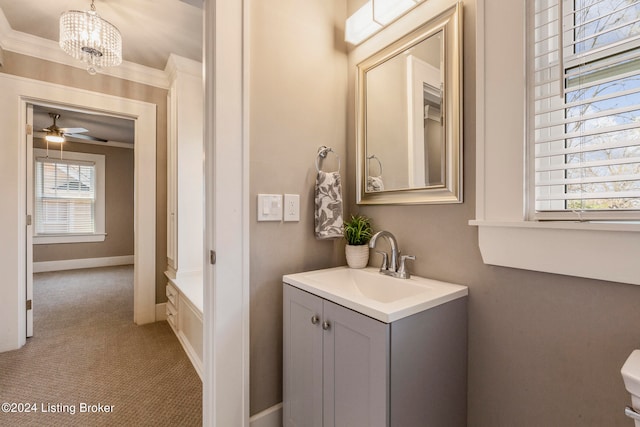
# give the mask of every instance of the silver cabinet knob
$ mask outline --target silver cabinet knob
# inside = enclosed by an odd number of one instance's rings
[[[311,319],[311,323],[315,325],[316,324],[318,323],[320,319],[319,318],[317,315],[313,315]]]
[[[330,322],[326,321],[324,321],[322,326],[324,330],[329,330],[331,326]]]

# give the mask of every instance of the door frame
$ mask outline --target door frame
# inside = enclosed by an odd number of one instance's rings
[[[250,292],[249,271],[249,227],[250,221],[249,204],[249,56],[245,44],[249,39],[248,0],[223,1],[219,0],[204,0],[204,46],[205,132],[204,136],[205,154],[205,196],[204,333],[203,425],[212,427],[249,426],[249,296]],[[212,249],[218,253],[215,265],[210,263],[209,253]]]
[[[18,212],[20,220],[26,225],[27,191],[26,185],[27,139],[26,121],[27,104],[50,105],[59,105],[65,108],[87,110],[125,117],[135,121],[134,182],[134,323],[139,324],[155,322],[156,270],[156,105],[150,103],[14,76],[2,75],[2,80],[18,102],[17,139],[20,145],[19,150],[21,170],[19,181],[20,188]],[[18,259],[18,295],[26,295],[26,274],[28,270],[26,255],[26,233],[20,233],[18,247],[22,255]],[[26,342],[26,310],[18,308],[18,348]]]

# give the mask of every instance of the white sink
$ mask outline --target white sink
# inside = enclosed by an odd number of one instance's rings
[[[376,319],[386,323],[389,323],[464,296],[468,294],[468,287],[414,276],[409,279],[400,279],[380,274],[377,268],[353,269],[346,267],[335,268],[285,275],[283,281],[291,285]]]

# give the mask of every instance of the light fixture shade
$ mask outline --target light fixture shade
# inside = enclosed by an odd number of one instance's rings
[[[46,141],[56,143],[60,143],[65,142],[64,134],[61,131],[57,130],[48,131],[45,137]]]
[[[412,0],[373,0],[373,20],[383,25],[386,25],[390,23],[405,12],[416,5],[416,1]]]
[[[114,25],[103,19],[94,11],[78,11],[72,10],[61,13],[60,22],[60,32],[59,45],[68,54],[87,63],[89,74],[95,74],[100,67],[118,66],[122,61],[122,38],[120,32]]]
[[[372,0],[370,0],[365,4],[346,20],[345,35],[345,41],[357,45],[368,37],[382,28],[383,26],[373,20],[373,5]]]

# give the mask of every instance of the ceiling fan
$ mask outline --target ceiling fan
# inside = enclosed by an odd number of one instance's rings
[[[57,126],[57,121],[60,117],[60,114],[54,113],[49,113],[49,115],[53,121],[52,125],[42,130],[46,133],[45,139],[49,142],[56,142],[61,143],[65,141],[65,137],[69,137],[94,141],[103,142],[107,142],[107,140],[89,135],[85,135],[84,133],[90,131],[82,127],[74,128],[61,128]]]

